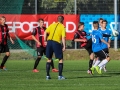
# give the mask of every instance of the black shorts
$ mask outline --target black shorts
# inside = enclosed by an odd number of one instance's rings
[[[107,58],[107,54],[102,50],[101,50],[97,52],[94,52],[95,55],[101,60],[106,59]]]
[[[0,53],[2,53],[9,52],[9,48],[8,45],[4,45],[0,44]]]
[[[93,54],[92,47],[86,48],[88,47],[84,47],[87,51],[89,54],[90,56],[91,54],[92,52]]]
[[[106,48],[102,50],[106,53],[107,57],[109,57],[109,50],[110,49]]]
[[[87,39],[87,43],[85,47],[87,48],[91,48],[92,50],[92,39],[91,37],[88,41]]]
[[[92,39],[90,38],[87,42],[86,46],[83,47],[87,50],[87,51],[89,54],[89,56],[92,52],[93,54],[92,47]]]
[[[46,47],[37,47],[37,56],[43,56],[43,54],[46,55]]]

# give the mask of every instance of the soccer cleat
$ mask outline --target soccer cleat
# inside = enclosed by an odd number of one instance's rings
[[[46,80],[50,80],[52,78],[50,76],[46,76]]]
[[[58,80],[62,80],[66,79],[66,78],[62,76],[58,76]]]
[[[33,69],[33,73],[34,72],[36,73],[40,71],[36,69]]]
[[[0,66],[0,69],[2,69],[6,71],[7,71],[6,67],[5,66],[1,67],[3,66]]]
[[[101,70],[99,66],[96,66],[95,68],[98,74],[102,74]]]
[[[58,71],[55,67],[53,70],[52,68],[52,72],[58,72],[59,70]]]
[[[92,71],[90,70],[88,70],[87,73],[91,75],[92,75]]]
[[[91,67],[93,68],[90,68],[93,75],[94,73],[95,67]]]

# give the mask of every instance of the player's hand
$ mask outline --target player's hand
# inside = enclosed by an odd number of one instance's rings
[[[108,48],[110,48],[110,44],[108,42],[107,46],[108,44]]]
[[[46,46],[47,45],[47,41],[44,41],[44,45]]]
[[[14,43],[13,39],[10,38],[11,43],[14,44]]]
[[[65,49],[65,45],[62,50],[64,53]]]
[[[83,42],[87,42],[86,38],[85,40],[84,38]]]
[[[42,45],[40,44],[42,43],[38,42],[37,41],[38,45]]]
[[[14,42],[15,41],[11,40],[11,43],[14,44]]]

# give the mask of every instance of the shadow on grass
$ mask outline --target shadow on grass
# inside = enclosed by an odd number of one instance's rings
[[[86,76],[74,77],[68,78],[70,79],[83,78],[99,78],[108,77],[112,77],[109,75],[102,75],[96,76],[98,75],[94,76],[96,75],[89,75],[91,76]]]
[[[110,75],[120,75],[120,72],[108,72],[105,74]]]
[[[77,77],[78,78],[93,78],[106,77],[112,77],[109,75],[100,75],[98,76],[93,75],[89,76],[85,76]]]

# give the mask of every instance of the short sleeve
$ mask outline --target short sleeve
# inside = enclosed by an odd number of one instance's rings
[[[33,36],[34,34],[34,37],[37,33],[36,29],[34,29],[32,33]]]
[[[76,33],[75,32],[73,39],[79,39],[79,35]]]
[[[45,31],[48,33],[50,33],[51,27],[52,29],[53,24],[52,24],[49,26],[48,27]]]

